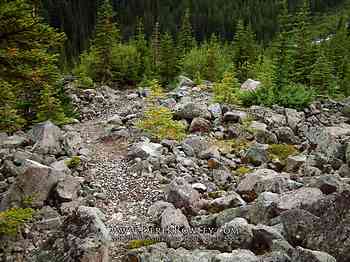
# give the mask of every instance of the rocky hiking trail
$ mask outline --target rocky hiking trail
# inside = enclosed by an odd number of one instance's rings
[[[106,116],[103,118],[99,117],[96,119],[88,120],[73,126],[74,130],[80,130],[82,137],[84,143],[91,153],[91,161],[88,163],[86,172],[92,175],[93,183],[95,187],[100,188],[102,192],[95,195],[98,199],[96,206],[102,210],[106,216],[106,225],[112,232],[112,238],[115,239],[110,246],[111,261],[121,261],[127,251],[128,241],[118,241],[117,237],[124,237],[122,231],[119,232],[118,228],[134,228],[138,226],[150,224],[150,220],[147,215],[147,211],[151,204],[157,200],[162,193],[158,180],[151,176],[140,176],[137,174],[130,174],[126,161],[128,148],[130,145],[128,138],[122,138],[115,141],[107,137],[104,138],[105,132],[105,128],[101,123],[108,120],[111,116]]]
[[[74,124],[58,127],[49,121],[37,124],[26,132],[18,132],[12,135],[0,133],[0,212],[12,207],[31,206],[35,211],[32,220],[24,223],[21,233],[15,237],[0,236],[0,261],[13,262],[21,261],[36,262],[164,262],[346,262],[350,261],[350,124],[350,100],[336,101],[327,100],[317,101],[301,111],[276,106],[269,108],[258,106],[247,108],[213,102],[210,82],[198,87],[189,79],[183,77],[178,87],[159,100],[161,105],[170,109],[176,119],[186,125],[186,137],[180,141],[166,139],[157,141],[134,125],[144,116],[146,100],[149,90],[114,90],[106,86],[95,89],[78,89],[72,84],[67,84],[67,90],[81,116]],[[145,233],[145,239],[139,239],[137,233]],[[246,85],[257,83],[249,80]]]

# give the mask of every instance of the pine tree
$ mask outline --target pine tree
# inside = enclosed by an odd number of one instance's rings
[[[113,9],[110,0],[103,0],[103,1],[98,11],[96,28],[95,37],[93,43],[97,53],[96,69],[96,78],[95,80],[104,84],[108,84],[112,82],[113,75],[112,74],[112,47],[120,40],[119,35],[119,31],[113,21]]]
[[[160,75],[163,82],[168,83],[176,76],[177,72],[177,61],[176,50],[175,48],[173,39],[169,32],[163,34],[161,38],[160,57]]]
[[[70,121],[69,120],[65,115],[62,108],[61,103],[55,96],[55,95],[51,89],[48,85],[45,85],[41,91],[40,98],[41,102],[39,106],[38,105],[39,111],[37,115],[37,122],[41,122],[46,120],[50,120],[55,123],[60,125],[65,124]]]
[[[315,49],[312,40],[311,33],[309,28],[310,24],[309,21],[310,17],[310,13],[309,0],[304,0],[303,4],[298,12],[296,17],[296,21],[294,25],[295,31],[294,29],[295,42],[292,59],[293,63],[293,71],[292,80],[296,83],[300,83],[305,85],[309,85],[309,75],[315,62],[314,58],[315,56]]]
[[[137,25],[136,32],[135,41],[135,45],[137,50],[140,55],[140,62],[141,60],[140,70],[139,74],[145,78],[146,78],[150,76],[150,71],[149,73],[150,67],[150,52],[145,35],[144,28],[143,20],[140,18]]]
[[[311,72],[310,76],[310,80],[311,86],[317,88],[320,92],[325,93],[334,85],[334,80],[333,69],[331,64],[325,54],[321,51],[318,55],[318,58],[316,62],[313,66],[313,70]]]
[[[16,130],[20,128],[24,125],[25,121],[18,113],[18,111],[16,108],[16,99],[11,89],[12,89],[10,84],[4,81],[0,78],[0,130],[2,131],[11,132]]]
[[[188,53],[195,45],[196,47],[196,41],[193,35],[193,31],[192,26],[190,20],[190,16],[191,16],[189,7],[187,8],[182,19],[181,27],[178,36],[178,43],[179,53],[182,58],[186,53]]]
[[[236,31],[233,44],[234,44],[234,51],[233,62],[236,69],[238,73],[238,78],[241,82],[246,81],[249,76],[250,67],[254,65],[256,61],[257,57],[257,45],[255,41],[255,37],[252,31],[250,26],[244,26],[243,20],[239,20],[237,24]]]
[[[14,120],[14,128],[21,126],[16,124],[23,121],[19,118],[24,118],[29,122],[33,120],[40,110],[39,106],[40,102],[40,92],[44,87],[53,90],[59,77],[59,71],[56,65],[58,60],[58,55],[54,51],[61,47],[64,40],[64,34],[57,33],[54,29],[43,23],[40,17],[36,15],[36,8],[31,1],[21,0],[16,0],[12,1],[0,1],[0,81],[4,83],[5,87],[4,96],[9,98],[8,102],[3,104],[2,110],[8,109]]]
[[[291,41],[293,32],[292,33],[293,24],[291,15],[289,13],[288,4],[288,0],[282,0],[281,3],[282,10],[279,16],[280,26],[280,31],[273,45],[273,47],[275,52],[274,56],[275,62],[274,60],[275,67],[273,79],[273,85],[274,89],[279,90],[288,85],[292,68],[290,62],[292,59],[292,51],[294,47],[294,43]]]
[[[160,26],[159,22],[156,22],[153,32],[151,42],[151,47],[152,55],[151,53],[152,59],[152,70],[153,78],[159,78],[160,62]]]

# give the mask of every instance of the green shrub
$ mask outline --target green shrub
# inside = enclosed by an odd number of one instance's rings
[[[204,44],[200,47],[196,47],[191,50],[183,59],[181,63],[183,73],[192,79],[198,79],[198,78],[215,82],[223,78],[224,73],[232,66],[231,62],[227,55],[226,57],[224,48],[216,47],[217,46],[212,47],[207,44]]]
[[[131,240],[128,245],[128,249],[137,249],[139,248],[148,246],[158,243],[158,241],[154,240]]]
[[[298,150],[293,145],[279,144],[271,144],[273,145],[269,145],[268,151],[269,159],[272,160],[279,159],[277,160],[284,161],[290,156],[298,154]]]
[[[173,120],[173,114],[168,108],[160,106],[151,106],[147,110],[143,119],[137,123],[137,127],[145,131],[154,137],[160,140],[165,139],[169,139],[180,140],[185,137],[185,127],[181,122]]]
[[[244,166],[243,166],[239,167],[239,168],[235,170],[235,172],[238,176],[242,176],[246,174],[251,173],[252,169],[248,167]]]
[[[237,80],[232,72],[228,71],[226,72],[225,72],[224,76],[220,83],[215,83],[214,86],[213,90],[214,94],[214,100],[217,102],[221,103],[234,104],[238,102],[237,95],[238,90],[239,92],[240,86],[238,80]]]
[[[135,46],[127,44],[117,44],[112,47],[112,51],[111,55],[112,63],[111,67],[112,79],[115,82],[119,84],[134,84],[140,81],[142,76],[139,73],[140,68],[141,64],[140,55],[137,50]],[[73,73],[79,78],[78,83],[81,86],[85,88],[89,88],[93,86],[93,81],[96,81],[97,75],[96,69],[97,63],[97,53],[96,49],[92,46],[89,51],[82,54],[80,58],[80,63],[74,68]]]
[[[253,92],[249,91],[244,91],[239,93],[239,98],[241,102],[244,106],[258,105],[269,106],[277,105],[285,107],[298,109],[302,109],[306,107],[314,100],[315,94],[314,90],[312,88],[308,88],[300,84],[291,84],[284,87],[280,90],[276,90],[275,88],[271,87],[270,88],[262,87]]]
[[[65,165],[66,164],[68,168],[73,169],[77,167],[81,164],[81,160],[79,156],[73,156],[73,157],[65,161]]]
[[[1,235],[10,236],[16,236],[26,222],[28,222],[32,219],[34,211],[33,209],[29,208],[14,208],[1,212],[0,213],[0,237]]]

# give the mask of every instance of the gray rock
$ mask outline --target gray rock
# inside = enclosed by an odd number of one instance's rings
[[[207,160],[212,158],[216,159],[220,159],[220,155],[219,148],[215,146],[212,146],[206,150],[203,151],[199,153],[199,158]]]
[[[171,208],[175,208],[173,204],[167,202],[161,201],[157,201],[149,208],[147,214],[150,216],[153,223],[159,224],[161,220],[161,216],[165,209],[169,207]]]
[[[260,224],[253,228],[254,239],[254,243],[262,246],[266,246],[271,250],[272,245],[274,240],[285,240],[283,236],[281,235],[279,231],[272,227],[267,226]]]
[[[259,81],[254,80],[250,79],[248,79],[242,84],[240,89],[243,91],[255,91],[261,86],[261,82]]]
[[[286,108],[285,110],[286,120],[289,127],[294,131],[296,131],[299,124],[303,121],[305,117],[303,112],[298,112],[297,110],[293,109]]]
[[[67,160],[68,160],[70,159],[65,159],[63,160],[57,161],[51,164],[50,167],[63,173],[66,175],[71,175],[72,172],[71,171],[67,165]]]
[[[198,201],[200,197],[200,194],[194,189],[191,186],[188,182],[186,182],[184,178],[178,177],[180,178],[175,178],[169,185],[167,189],[166,196],[166,201],[173,203],[176,208],[180,208],[184,207],[186,208],[190,207],[194,205],[196,201]]]
[[[214,103],[216,104],[212,104],[208,106],[208,109],[212,115],[214,119],[220,119],[222,117],[222,113],[221,106],[219,103]]]
[[[276,252],[276,251],[271,253],[263,255],[264,256],[260,257],[260,262],[291,262],[291,260],[289,256],[282,252]]]
[[[116,114],[112,116],[113,117],[108,118],[107,123],[110,124],[119,126],[123,125],[123,123],[121,117],[118,115]]]
[[[177,118],[191,120],[195,118],[200,117],[205,119],[209,119],[211,118],[211,114],[208,110],[207,106],[205,104],[201,104],[192,102],[189,102],[184,104],[180,103],[176,105],[174,114]]]
[[[178,83],[178,88],[185,87],[183,86],[188,86],[190,87],[195,86],[195,83],[189,78],[185,76],[181,75],[178,77],[179,85]]]
[[[245,153],[244,152],[243,158],[245,162],[248,162],[258,166],[268,161],[268,145],[256,143],[252,145],[251,145]]]
[[[319,177],[314,177],[310,182],[306,184],[306,186],[319,188],[322,192],[322,193],[327,195],[336,192],[341,192],[345,190],[350,190],[350,185],[345,183],[346,182],[342,182],[341,177],[338,176],[334,174],[330,175],[323,175]]]
[[[277,136],[273,133],[271,131],[265,130],[259,130],[261,129],[255,131],[256,142],[257,141],[258,143],[267,144],[276,144],[278,143]]]
[[[78,154],[82,144],[82,139],[79,133],[74,131],[70,131],[72,132],[67,132],[63,137],[63,147],[65,151],[68,156],[73,156]]]
[[[223,121],[226,122],[231,122],[238,123],[238,122],[242,123],[248,118],[248,114],[246,112],[240,111],[236,111],[236,110],[234,111],[230,111],[225,113],[223,117]]]
[[[246,205],[246,203],[240,196],[240,195],[234,192],[229,192],[228,194],[219,198],[217,198],[211,201],[209,207],[211,211],[219,212],[228,208],[232,208]]]
[[[239,248],[248,249],[251,247],[253,240],[253,234],[252,230],[253,226],[249,224],[244,218],[236,218],[231,221],[227,223],[220,227],[217,233],[218,235],[216,242],[213,242],[214,248],[224,251],[230,251]]]
[[[15,134],[12,136],[8,136],[4,133],[0,133],[3,135],[0,138],[0,148],[14,148],[22,146],[28,143],[28,139],[24,136],[17,135]]]
[[[194,227],[202,227],[211,228],[215,226],[215,222],[217,217],[217,214],[212,214],[208,215],[196,216],[192,218],[190,224]]]
[[[0,206],[0,210],[4,210],[10,207],[15,205],[19,205],[23,200],[29,197],[33,199],[32,205],[36,207],[41,207],[48,198],[49,194],[57,183],[59,179],[63,174],[49,167],[30,160],[26,160],[22,167],[22,171],[16,178],[15,182],[11,186],[7,193],[2,200]]]
[[[299,247],[297,247],[294,252],[292,256],[292,261],[295,262],[337,262],[337,260],[332,256],[324,252],[310,250]]]
[[[232,253],[223,253],[216,256],[215,257],[213,260],[213,262],[259,262],[260,260],[256,257],[254,253],[249,250],[245,250],[240,249],[232,251]]]
[[[192,133],[198,132],[202,132],[204,133],[209,131],[211,126],[210,120],[209,122],[208,120],[198,117],[197,117],[192,120],[189,130]]]
[[[254,200],[260,193],[267,191],[275,193],[281,193],[289,190],[289,176],[286,174],[279,174],[273,170],[267,169],[259,169],[252,173],[246,175],[243,179],[238,185],[237,192],[242,195],[244,199],[250,200]]]
[[[205,138],[204,138],[200,136],[190,136],[183,141],[182,145],[184,148],[185,150],[185,147],[191,147],[188,150],[192,151],[195,155],[198,155],[209,148],[209,145]],[[186,153],[187,155],[187,152]]]
[[[208,188],[207,187],[207,186],[201,183],[194,183],[193,185],[192,183],[192,188],[196,190],[201,193],[202,193],[206,192]]]
[[[293,131],[290,127],[279,127],[279,128],[275,130],[275,132],[277,136],[279,143],[294,144],[300,143],[299,142],[299,140],[295,135]]]
[[[295,156],[289,156],[286,161],[286,166],[285,168],[287,172],[297,172],[302,165],[305,164],[307,159],[305,155],[297,155]]]
[[[276,203],[279,199],[279,195],[274,193],[268,192],[262,192],[251,206],[249,210],[249,220],[254,224],[262,223],[267,224],[274,215],[274,203]]]
[[[249,219],[249,212],[250,206],[246,205],[238,207],[234,208],[231,208],[224,210],[216,215],[216,226],[219,227],[220,227],[229,222],[239,217],[247,219]]]
[[[324,196],[321,190],[317,188],[304,187],[299,189],[288,192],[282,194],[279,199],[276,206],[278,212],[281,212],[295,208],[299,208],[302,206],[307,206],[311,205],[319,200]]]
[[[262,131],[266,131],[267,129],[267,125],[261,122],[256,121],[252,121],[249,127],[251,129],[255,131],[259,131],[258,130]]]
[[[62,151],[61,143],[62,137],[62,133],[59,127],[58,127],[51,122],[49,121],[45,121],[47,122],[40,123],[34,126],[29,132],[29,134],[31,138],[35,143],[34,148],[35,152],[41,153],[44,154],[54,154],[52,155],[60,154]]]
[[[166,100],[162,101],[161,105],[166,107],[172,110],[173,108],[174,110],[177,104],[177,101],[173,98],[167,98],[169,99],[164,99]]]
[[[78,192],[80,189],[80,184],[81,180],[78,178],[68,175],[67,175],[58,182],[56,189],[57,194],[59,198],[63,201],[72,201],[77,199],[78,197]]]
[[[228,187],[230,183],[232,180],[232,174],[229,172],[225,170],[219,169],[214,169],[213,172],[213,176],[214,182],[217,186],[222,187]]]
[[[186,217],[181,211],[180,209],[176,209],[171,207],[167,207],[164,211],[161,216],[161,229],[165,231],[169,230],[176,229],[176,230],[186,228],[190,228],[189,224]]]
[[[163,145],[146,141],[134,145],[131,147],[128,153],[128,158],[131,159],[137,158],[146,159],[151,156],[152,157],[159,157],[162,155],[163,149]]]

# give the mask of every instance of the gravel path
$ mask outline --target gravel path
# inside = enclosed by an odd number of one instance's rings
[[[111,228],[122,227],[133,227],[148,224],[149,219],[147,215],[147,211],[150,205],[162,197],[162,192],[161,187],[156,178],[150,175],[144,175],[134,174],[128,171],[130,167],[125,158],[130,141],[103,141],[99,138],[104,135],[104,129],[101,123],[104,119],[89,120],[77,125],[76,128],[80,130],[85,144],[91,152],[91,160],[88,164],[88,173],[92,176],[94,186],[99,188],[104,193],[96,195],[96,206],[105,212],[107,219],[106,225]],[[122,256],[125,254],[128,241],[116,242],[115,240],[112,244],[111,253],[112,261],[121,261]]]

